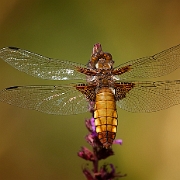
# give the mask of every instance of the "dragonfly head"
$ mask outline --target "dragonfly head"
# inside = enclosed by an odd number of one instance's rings
[[[106,53],[102,51],[102,49],[101,44],[97,43],[99,44],[95,44],[93,48],[93,52],[92,53],[91,58],[88,64],[88,67],[91,68],[99,70],[108,70],[112,69],[114,61],[112,59],[112,55],[110,53]]]

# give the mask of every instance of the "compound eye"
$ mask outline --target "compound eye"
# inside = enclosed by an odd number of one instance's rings
[[[92,55],[91,57],[91,61],[96,62],[98,59],[99,58],[95,55]]]
[[[104,56],[106,60],[111,60],[112,59],[112,55],[109,53],[104,53]]]

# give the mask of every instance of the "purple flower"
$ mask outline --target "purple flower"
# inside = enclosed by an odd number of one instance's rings
[[[120,173],[116,173],[115,170],[115,169],[114,165],[110,164],[106,164],[101,167],[99,172],[95,173],[94,173],[86,167],[87,168],[83,168],[83,172],[85,176],[87,179],[88,180],[112,180],[116,178],[116,179],[121,177],[125,177],[126,175],[127,174],[121,175]]]
[[[93,150],[94,151],[92,151],[85,147],[82,147],[80,151],[78,152],[78,156],[88,161],[91,161],[93,164],[93,169],[91,170],[90,171],[88,167],[83,168],[83,172],[87,180],[112,180],[119,177],[123,177],[126,175],[122,175],[118,173],[116,173],[114,165],[112,164],[106,165],[108,164],[101,166],[99,170],[98,166],[99,160],[104,159],[112,155],[114,155],[112,148],[107,148],[109,149],[103,148],[103,147],[99,139],[95,130],[95,125],[94,118],[90,118],[90,119],[85,120],[85,124],[89,132],[89,133],[85,138],[88,143],[92,146]],[[120,145],[122,144],[122,140],[120,139],[116,139],[118,140],[114,140],[113,144],[117,144]]]
[[[86,160],[93,161],[95,160],[95,156],[94,156],[93,152],[91,152],[88,148],[84,147],[83,146],[79,152],[78,151],[78,156]]]
[[[85,120],[85,122],[87,129],[91,132],[96,132],[95,129],[95,124],[93,116],[91,119]]]
[[[114,144],[122,145],[123,141],[120,139],[116,139],[118,140],[114,140],[113,143]]]

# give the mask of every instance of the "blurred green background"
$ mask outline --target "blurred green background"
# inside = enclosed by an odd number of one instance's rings
[[[176,0],[136,0],[112,0],[87,1],[79,0],[74,1],[20,0],[0,0],[0,47],[9,46],[13,46],[32,51],[41,54],[45,56],[78,62],[86,64],[90,57],[93,45],[98,42],[102,43],[103,50],[111,53],[117,65],[126,61],[154,54],[180,43],[180,1]],[[0,103],[0,180],[50,180],[60,179],[64,180],[85,179],[81,171],[86,162],[78,157],[77,153],[81,146],[86,146],[87,144],[84,139],[87,131],[84,125],[84,119],[90,117],[89,113],[71,116],[63,116],[49,115],[34,111],[22,109],[2,103]],[[103,162],[115,164],[121,173],[127,173],[126,180],[180,180],[180,175],[180,105],[154,113],[144,114],[129,113],[118,108],[119,120],[117,138],[121,138],[124,142],[122,146],[114,146],[115,155]],[[56,84],[62,83],[57,81],[48,81],[35,78],[18,71],[14,69],[1,60],[0,63],[0,90],[10,86],[17,85]],[[178,70],[157,80],[164,79],[170,80],[175,79],[180,79],[180,71]]]

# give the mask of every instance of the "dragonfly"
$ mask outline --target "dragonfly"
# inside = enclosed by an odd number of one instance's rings
[[[56,80],[64,81],[65,80],[80,80],[83,82],[63,85],[44,85],[22,86],[12,86],[0,91],[0,101],[20,107],[39,111],[50,114],[68,115],[73,114],[77,114],[91,111],[94,117],[96,132],[103,148],[110,148],[116,136],[118,122],[117,107],[130,112],[154,112],[171,107],[180,103],[180,80],[166,81],[137,81],[136,79],[154,78],[168,74],[180,67],[180,45],[175,46],[154,55],[141,58],[129,61],[114,68],[113,66],[114,62],[111,54],[103,51],[100,43],[96,43],[93,47],[92,53],[90,59],[86,65],[73,62],[49,58],[29,51],[14,47],[7,47],[0,49],[0,58],[15,68],[30,75],[43,79]]]

